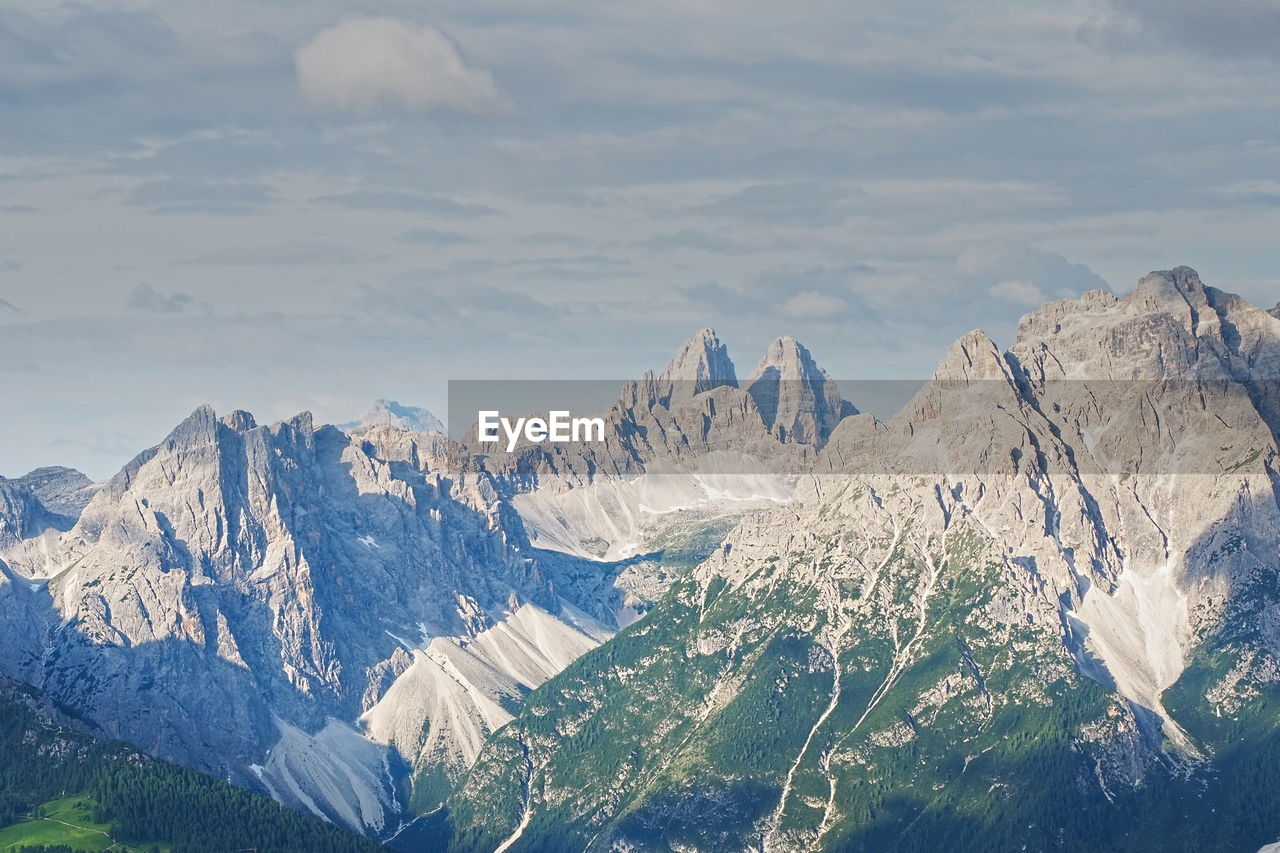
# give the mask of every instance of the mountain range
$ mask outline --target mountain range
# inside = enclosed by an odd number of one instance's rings
[[[1280,307],[1266,312],[1180,268],[1150,274],[1123,298],[1099,290],[1028,313],[1007,351],[979,331],[963,336],[907,405],[887,421],[859,411],[801,343],[779,337],[744,382],[712,329],[695,333],[665,369],[622,386],[600,444],[488,454],[468,439],[451,440],[431,413],[383,400],[351,424],[318,426],[308,413],[265,427],[247,413],[199,409],[104,485],[59,468],[0,483],[0,672],[77,714],[101,733],[406,850],[616,851],[1035,850],[1255,850],[1280,838],[1272,791],[1280,781],[1280,500],[1276,494],[1280,431]]]

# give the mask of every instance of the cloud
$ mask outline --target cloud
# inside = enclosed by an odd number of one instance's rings
[[[132,148],[140,136],[172,136],[218,125],[277,123],[291,112],[299,113],[289,44],[249,26],[226,29],[203,27],[187,39],[155,11],[90,8],[118,4],[50,3],[28,5],[33,12],[0,9],[0,100],[6,112],[6,132],[0,136],[0,151],[45,156],[94,154],[107,157]]]
[[[287,242],[279,244],[223,248],[179,260],[177,264],[184,266],[286,266],[323,265],[345,265],[361,263],[376,259],[375,254],[330,242]]]
[[[150,213],[194,213],[237,214],[256,210],[277,200],[276,189],[264,183],[232,180],[224,181],[189,179],[152,179],[134,186],[126,194],[122,202],[129,205],[146,208]]]
[[[21,310],[15,305],[7,300],[0,298],[0,313],[15,314],[20,314]]]
[[[1038,307],[1046,301],[1045,295],[1040,286],[1031,281],[1023,279],[1010,279],[999,282],[988,289],[988,293],[993,297],[1019,305],[1029,307]]]
[[[1280,5],[1273,0],[1110,0],[1096,10],[1080,31],[1082,40],[1094,47],[1115,50],[1149,50],[1147,37],[1153,35],[1203,53],[1233,59],[1252,57],[1274,62],[1278,60],[1277,45],[1280,41]]]
[[[295,66],[298,83],[306,99],[319,108],[362,116],[395,109],[417,114],[440,110],[474,114],[489,114],[504,111],[509,105],[488,71],[469,66],[451,40],[437,29],[416,26],[386,17],[349,19],[321,32],[295,53]]]
[[[853,315],[875,322],[876,314],[853,286],[857,279],[875,271],[869,266],[858,262],[831,267],[812,267],[796,270],[776,270],[762,274],[735,286],[727,286],[715,281],[705,281],[677,288],[677,292],[699,311],[724,316],[745,316],[772,318],[780,314],[795,320],[808,321],[828,321]]]
[[[1087,266],[1071,262],[1058,253],[1030,247],[997,242],[968,248],[958,256],[954,264],[955,270],[964,286],[973,289],[983,288],[993,299],[1026,307],[1037,307],[1047,300],[1076,297],[1086,291],[1097,289],[1109,289],[1107,282]]]
[[[1236,198],[1261,202],[1275,202],[1280,201],[1280,181],[1265,179],[1253,179],[1233,182],[1223,187],[1221,191],[1224,195]]]
[[[396,242],[418,244],[439,247],[454,245],[472,244],[477,242],[474,238],[455,232],[422,227],[404,231],[395,238]]]
[[[5,204],[0,206],[0,213],[11,214],[17,214],[34,213],[38,212],[38,208],[30,205],[22,204]]]
[[[468,323],[486,322],[503,319],[523,326],[537,319],[550,324],[565,318],[562,311],[526,293],[477,283],[462,286],[439,284],[404,284],[360,285],[352,307],[363,314],[381,320],[414,320],[457,330],[459,322]]]
[[[842,314],[848,309],[849,304],[844,298],[814,290],[805,290],[795,294],[782,305],[781,312],[786,316],[798,319],[825,319]]]
[[[850,192],[842,187],[819,181],[794,181],[788,182],[754,184],[705,204],[695,207],[694,211],[742,221],[782,225],[826,226],[839,224],[847,220],[851,214],[849,206]]]
[[[518,257],[501,260],[489,257],[456,261],[434,269],[414,270],[406,274],[411,278],[426,276],[458,282],[478,282],[502,274],[514,278],[518,286],[534,279],[543,280],[557,284],[574,281],[598,282],[606,279],[633,278],[640,274],[632,268],[629,259],[597,255]]]
[[[47,446],[55,451],[78,450],[92,455],[119,458],[126,458],[144,446],[144,439],[137,434],[124,432],[91,432],[85,437],[70,438],[62,437],[51,439]]]
[[[687,228],[676,231],[656,234],[635,244],[640,247],[658,251],[680,250],[684,249],[711,252],[728,251],[735,245],[729,239],[697,229]]]
[[[312,201],[332,204],[356,210],[420,211],[455,216],[476,216],[494,213],[494,209],[485,205],[460,202],[452,198],[438,194],[401,190],[366,189],[314,197]]]
[[[170,315],[178,315],[192,313],[208,313],[212,310],[210,305],[186,293],[175,291],[170,292],[159,290],[147,283],[141,281],[131,290],[126,303],[129,308],[144,313]]]
[[[39,18],[14,10],[0,12],[0,91],[12,97],[35,92],[59,90],[67,94],[79,86],[103,88],[105,82],[128,80],[141,75],[143,62],[162,63],[176,54],[178,45],[174,32],[160,17],[149,11],[94,10],[81,6],[65,16]]]

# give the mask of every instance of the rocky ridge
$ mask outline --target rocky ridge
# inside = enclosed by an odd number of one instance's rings
[[[54,471],[0,485],[12,504],[3,516],[12,532],[0,586],[9,672],[91,718],[107,732],[162,756],[270,793],[283,802],[375,835],[393,834],[403,820],[440,803],[492,733],[512,718],[528,693],[646,609],[671,582],[661,554],[620,564],[536,549],[519,511],[521,498],[562,473],[575,486],[579,460],[560,468],[534,467],[528,456],[506,466],[490,463],[430,427],[426,412],[381,400],[361,422],[335,427],[315,424],[307,413],[267,427],[242,410],[223,415],[201,406],[156,447],[144,452],[95,492]],[[633,406],[616,408],[610,438],[624,463],[586,473],[585,486],[626,489],[622,478],[671,454],[692,459],[698,451],[686,437],[704,436],[700,411],[716,412],[708,446],[731,447],[744,428],[766,449],[776,447],[747,392],[737,389],[726,350],[709,330],[695,336],[662,373],[629,385]],[[710,513],[681,518],[673,548],[682,564],[700,559],[728,529]],[[56,524],[36,494],[93,496]],[[626,430],[662,425],[670,445],[635,442]],[[651,485],[639,495],[655,504],[666,494]],[[730,393],[733,411],[715,408]],[[786,500],[782,489],[760,500]]]
[[[867,414],[841,420],[791,505],[745,518],[717,551],[644,619],[543,686],[511,725],[492,738],[449,806],[451,850],[651,849],[788,851],[933,849],[941,836],[957,849],[1154,849],[1152,843],[1253,850],[1280,834],[1280,824],[1245,803],[1279,751],[1267,707],[1280,696],[1277,566],[1280,544],[1274,381],[1280,377],[1280,320],[1238,298],[1204,285],[1191,269],[1150,274],[1123,299],[1101,291],[1048,306],[1023,318],[1015,344],[1004,353],[983,333],[968,334],[951,349],[934,378],[898,416],[883,424]]]

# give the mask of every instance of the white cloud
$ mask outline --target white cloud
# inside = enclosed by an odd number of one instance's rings
[[[143,313],[176,315],[197,312],[207,313],[212,310],[210,305],[197,299],[189,294],[177,291],[170,292],[157,289],[145,282],[140,282],[130,292],[126,303],[129,308]]]
[[[437,29],[412,25],[391,18],[377,17],[347,20],[321,32],[295,53],[297,80],[305,97],[317,107],[362,115],[394,108],[420,114],[438,109],[475,114],[501,112],[509,105],[488,71],[468,66],[453,42]]]
[[[848,307],[847,301],[840,297],[814,290],[807,290],[796,293],[785,302],[781,309],[782,313],[787,316],[798,319],[818,319],[831,317],[843,313]]]
[[[1045,293],[1035,282],[1023,279],[1012,279],[999,282],[988,289],[988,293],[993,297],[1020,305],[1031,307],[1038,307],[1046,301]]]
[[[1280,198],[1280,181],[1265,179],[1256,179],[1233,182],[1223,187],[1221,191],[1225,195],[1248,198],[1262,198],[1267,199]]]

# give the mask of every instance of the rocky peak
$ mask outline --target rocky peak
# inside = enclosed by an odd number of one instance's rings
[[[217,414],[211,405],[203,403],[173,429],[162,444],[165,449],[173,450],[201,445],[214,441],[216,438],[219,421]]]
[[[0,481],[29,488],[45,507],[54,513],[71,518],[78,516],[95,491],[94,485],[88,477],[76,469],[58,466],[38,468],[19,478],[5,481],[0,477]]]
[[[670,408],[677,403],[689,401],[695,395],[720,386],[738,387],[735,369],[727,349],[719,340],[714,330],[706,327],[695,333],[681,348],[657,379],[659,399]]]
[[[998,346],[988,334],[981,330],[974,330],[965,334],[952,345],[933,377],[935,381],[954,382],[969,382],[1008,379],[1008,367]]]
[[[411,432],[426,433],[446,433],[445,425],[431,412],[425,408],[403,405],[396,401],[387,399],[379,399],[357,420],[335,425],[341,430],[349,433],[360,428],[378,425],[392,425]]]
[[[1167,271],[1154,271],[1143,278],[1133,292],[1123,300],[1124,305],[1133,313],[1168,313],[1192,335],[1200,335],[1208,330],[1199,328],[1202,320],[1216,322],[1216,316],[1211,306],[1211,298],[1209,292],[1194,269],[1183,265]]]
[[[1278,302],[1276,306],[1268,311],[1270,315],[1280,320],[1280,302]]]
[[[237,433],[243,433],[257,428],[257,424],[252,414],[242,410],[236,410],[221,418],[220,422],[227,427]]]
[[[777,438],[805,444],[818,444],[824,441],[845,414],[856,414],[856,409],[842,399],[838,388],[826,371],[819,367],[808,350],[791,336],[783,336],[773,341],[748,381],[747,390],[755,401],[766,426]]]

